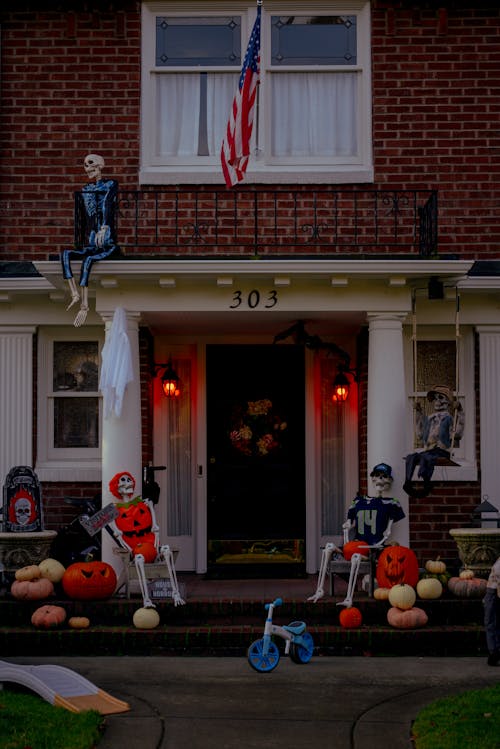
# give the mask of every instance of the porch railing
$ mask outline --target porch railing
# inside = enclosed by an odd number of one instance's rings
[[[410,190],[326,189],[320,190],[256,189],[228,191],[224,188],[185,188],[159,190],[119,191],[115,211],[115,221],[119,245],[127,256],[197,258],[202,257],[261,258],[294,257],[327,258],[379,256],[392,254],[425,257],[436,257],[438,241],[438,191]],[[81,193],[75,193],[75,241],[78,247],[85,241],[87,219]]]

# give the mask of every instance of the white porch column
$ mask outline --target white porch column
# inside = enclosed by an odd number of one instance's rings
[[[0,486],[3,486],[8,471],[14,466],[23,465],[33,467],[32,443],[33,433],[32,427],[33,411],[33,338],[36,328],[29,326],[0,327],[0,411],[3,434],[0,440]]]
[[[407,314],[390,313],[368,314],[369,327],[368,380],[367,429],[367,448],[368,474],[376,463],[387,462],[392,466],[394,479],[392,494],[400,501],[405,513],[406,517],[393,526],[392,539],[404,545],[409,544],[409,520],[408,497],[402,488],[404,482],[405,430],[405,419],[407,410],[403,346],[403,333],[402,324]],[[368,489],[372,485],[368,476]]]
[[[499,394],[500,372],[500,326],[478,326],[476,329],[479,335],[479,380],[480,414],[481,497],[488,496],[489,501],[500,511],[500,464],[498,450],[498,432],[500,421],[500,401]]]
[[[109,481],[117,472],[128,471],[136,478],[136,494],[141,494],[142,476],[142,451],[139,350],[138,327],[139,317],[137,313],[126,312],[127,320],[127,329],[131,350],[133,374],[133,381],[127,383],[120,418],[113,413],[107,418],[103,418],[102,435],[102,502],[103,506],[115,500],[109,491]],[[119,576],[121,570],[121,563],[118,556],[113,551],[114,543],[105,530],[102,534],[102,559],[112,565]],[[106,341],[111,327],[113,314],[101,314],[106,324]]]

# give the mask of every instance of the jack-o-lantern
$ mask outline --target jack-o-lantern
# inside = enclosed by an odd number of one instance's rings
[[[117,581],[116,573],[110,564],[100,561],[93,561],[91,562],[77,562],[70,565],[66,570],[62,578],[62,586],[65,593],[69,598],[80,600],[100,600],[109,598],[113,594],[116,587]]]
[[[394,545],[385,548],[380,555],[377,564],[376,576],[377,582],[380,587],[391,588],[395,585],[405,583],[415,588],[419,578],[419,567],[417,558],[414,552],[406,546]]]
[[[152,514],[147,504],[143,501],[141,497],[137,497],[130,502],[116,503],[115,506],[119,514],[115,521],[117,527],[123,535],[123,539],[133,551],[139,543],[155,544],[155,536],[152,530]]]

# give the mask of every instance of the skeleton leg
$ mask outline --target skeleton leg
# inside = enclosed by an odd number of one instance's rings
[[[341,551],[333,543],[329,542],[325,546],[322,552],[320,567],[317,584],[316,592],[306,600],[316,602],[324,596],[324,586],[325,578],[329,562],[334,551]]]
[[[360,564],[362,557],[359,553],[354,553],[351,559],[351,566],[348,587],[346,598],[341,602],[337,603],[338,606],[352,607],[353,595],[355,587]]]
[[[71,294],[71,300],[69,304],[66,309],[68,310],[80,301],[80,296],[78,292],[75,280],[72,276],[66,280],[68,280],[69,289]]]
[[[144,564],[145,560],[144,556],[141,554],[136,554],[134,558],[135,565],[137,570],[139,582],[143,599],[143,604],[144,608],[155,608],[155,607],[150,598],[148,593],[146,577]]]
[[[86,320],[89,308],[88,301],[88,287],[82,287],[82,293],[81,304],[80,309],[77,314],[74,321],[74,327],[80,327]]]
[[[172,584],[172,595],[175,606],[184,605],[185,602],[180,595],[176,573],[173,555],[169,545],[162,545],[159,550],[159,556],[166,562],[170,579]]]

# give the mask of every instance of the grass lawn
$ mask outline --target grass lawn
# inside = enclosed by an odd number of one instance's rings
[[[500,683],[494,687],[481,690],[472,691],[442,699],[430,704],[419,713],[412,727],[412,735],[416,749],[456,749],[468,747],[475,749],[500,749]]]
[[[102,734],[103,716],[95,711],[87,711],[80,713],[73,713],[61,707],[55,707],[37,695],[20,691],[0,690],[0,749],[93,749],[97,744]]]

